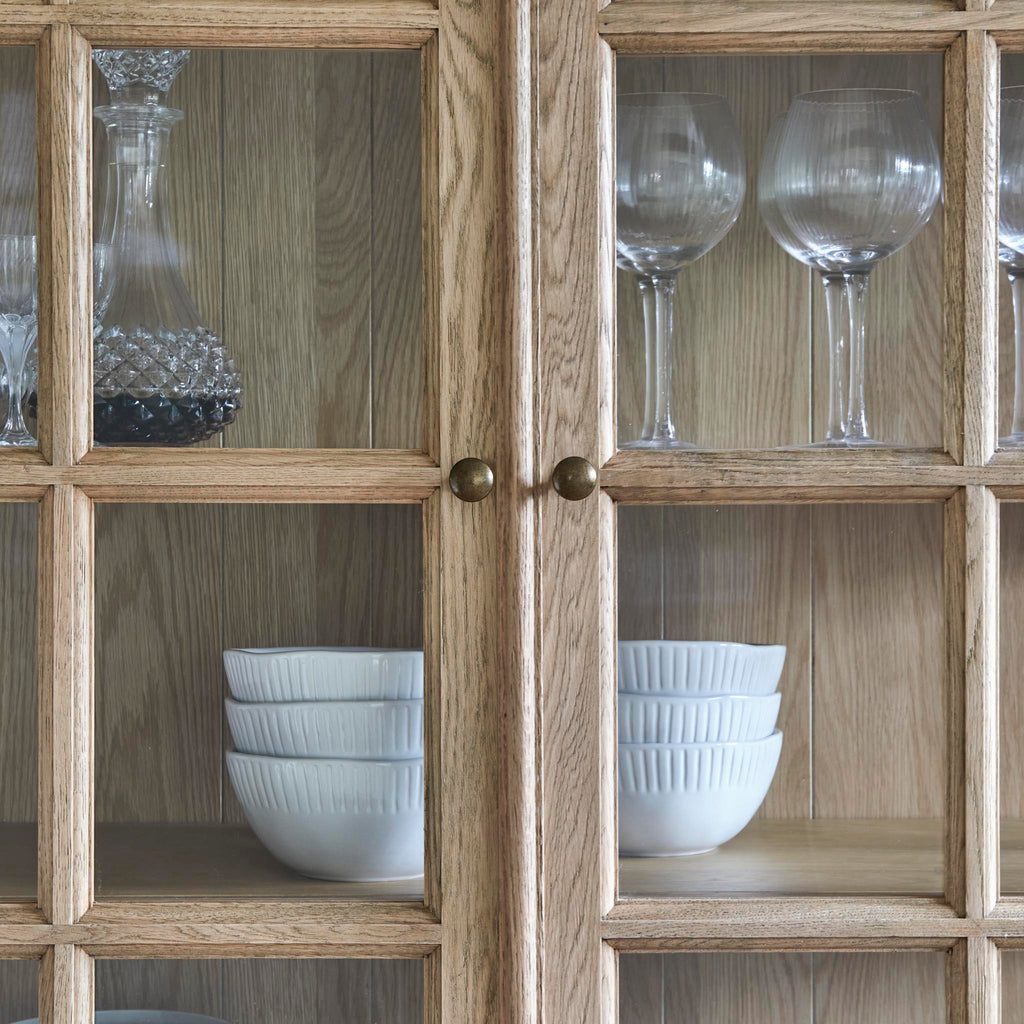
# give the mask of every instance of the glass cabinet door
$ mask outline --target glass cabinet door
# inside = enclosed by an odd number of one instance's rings
[[[953,11],[940,39],[934,14],[914,5],[733,5],[612,1],[597,12],[580,0],[538,17],[538,206],[542,809],[545,969],[542,999],[546,1021],[998,1020],[1002,974],[1024,928],[1011,880],[1018,860],[1015,629],[1017,555],[1011,537],[1024,466],[1009,434],[1014,348],[997,324],[997,235],[1005,239],[1012,147],[1000,141],[999,45],[988,11]],[[999,764],[1004,775],[1000,898]]]
[[[0,433],[0,643],[0,1007],[7,1020],[111,1024],[345,1020],[360,1024],[497,1020],[503,1000],[499,951],[528,892],[512,879],[511,852],[531,842],[506,816],[521,793],[506,769],[522,764],[525,724],[508,729],[508,687],[525,689],[527,652],[509,656],[500,587],[523,570],[527,548],[498,544],[514,515],[494,479],[510,465],[504,395],[525,384],[505,363],[519,239],[509,225],[508,143],[491,129],[516,105],[504,83],[504,9],[401,1],[391,4],[210,3],[49,7],[19,0],[0,8],[0,41],[11,51],[0,70],[0,335],[6,338],[0,391],[25,419],[31,444]],[[29,356],[22,374],[10,347],[19,339]]]

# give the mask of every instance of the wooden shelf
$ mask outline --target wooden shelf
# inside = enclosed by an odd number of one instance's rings
[[[712,853],[688,857],[619,859],[619,887],[622,898],[738,896],[814,896],[835,895],[934,896],[943,891],[943,822],[926,819],[902,820],[756,820],[736,838]]]
[[[125,899],[269,899],[388,901],[423,901],[423,879],[368,883],[326,882],[305,878],[274,859],[247,826],[124,823],[96,825],[96,897],[98,901]]]

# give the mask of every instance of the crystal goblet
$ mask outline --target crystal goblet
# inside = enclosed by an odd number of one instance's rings
[[[35,344],[37,335],[37,273],[36,240],[35,235],[2,235],[0,239],[0,351],[7,377],[8,409],[6,422],[0,436],[0,445],[26,447],[35,446],[37,442],[26,426],[22,409],[22,401],[25,391],[25,364],[30,351]]]
[[[672,415],[673,297],[679,269],[703,256],[723,238],[738,217],[745,190],[744,156],[738,131],[727,101],[722,96],[684,93],[650,93],[617,97],[616,195],[618,259],[634,271],[642,288],[649,288],[654,301],[644,303],[647,358],[645,421],[641,439],[623,447],[656,448],[694,447],[678,438]]]
[[[822,281],[824,291],[829,345],[829,384],[827,428],[824,440],[797,447],[844,447],[847,409],[847,389],[849,381],[849,365],[847,335],[849,314],[845,298],[842,265],[826,259],[802,243],[788,227],[778,205],[778,187],[777,182],[779,145],[785,121],[785,114],[774,119],[763,149],[757,181],[759,211],[766,226],[780,247],[799,262],[815,270]]]
[[[941,191],[941,159],[917,92],[883,89],[844,89],[807,93],[795,98],[786,117],[779,145],[776,179],[778,210],[795,238],[818,257],[841,268],[850,312],[850,389],[844,441],[849,446],[882,446],[869,433],[864,390],[865,306],[869,275],[877,263],[907,245],[928,222]]]

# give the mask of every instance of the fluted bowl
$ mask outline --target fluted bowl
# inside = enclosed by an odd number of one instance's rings
[[[299,873],[314,878],[337,881],[377,881],[416,877],[423,874],[424,828],[423,759],[391,761],[280,758],[229,752],[226,756],[230,779],[252,829],[270,853]]]
[[[289,647],[285,648],[242,649],[225,650],[223,657],[230,691],[235,700],[245,702],[276,702],[422,699],[423,695],[423,651],[351,647]]]
[[[777,730],[765,739],[741,743],[671,744],[619,744],[619,853],[624,856],[652,857],[705,853],[733,838],[748,824],[766,797],[779,761],[783,734]]]
[[[623,743],[662,743],[667,744],[748,741],[768,737],[774,729],[780,708],[781,694],[777,692],[769,695],[717,695],[705,697],[692,697],[621,693],[618,698],[618,740]]]
[[[271,703],[247,703],[226,699],[225,706],[229,725],[236,749],[250,754],[305,758],[400,759],[423,757],[423,700],[347,701],[314,701]]]
[[[659,641],[623,641],[619,643],[619,688],[620,692],[674,695],[749,694],[766,696],[777,689],[787,650],[784,645],[755,645],[731,642],[707,641]]]

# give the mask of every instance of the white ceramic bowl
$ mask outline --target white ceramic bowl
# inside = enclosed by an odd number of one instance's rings
[[[621,641],[619,645],[619,688],[620,692],[675,695],[749,694],[766,695],[776,690],[785,660],[786,648],[782,645],[753,645],[727,642],[671,641]]]
[[[423,700],[353,701],[316,701],[281,703],[245,703],[227,699],[225,703],[228,720],[235,746],[240,752],[281,757],[317,758],[394,759],[423,758]]]
[[[705,697],[687,697],[621,693],[618,698],[618,740],[623,743],[660,743],[667,744],[747,741],[765,738],[771,734],[775,726],[781,702],[781,693],[766,695],[720,695]]]
[[[232,697],[243,702],[273,702],[422,699],[423,695],[423,651],[362,648],[307,648],[236,649],[224,651],[224,664]]]
[[[776,731],[765,739],[744,743],[676,745],[619,745],[619,853],[625,856],[670,856],[708,852],[737,835],[750,821],[767,794],[778,763],[782,742],[782,732]]]
[[[424,828],[423,760],[381,761],[330,759],[288,759],[228,752],[226,756],[229,775],[253,831],[274,856],[305,876],[336,881],[375,881],[415,877],[423,873]]]

